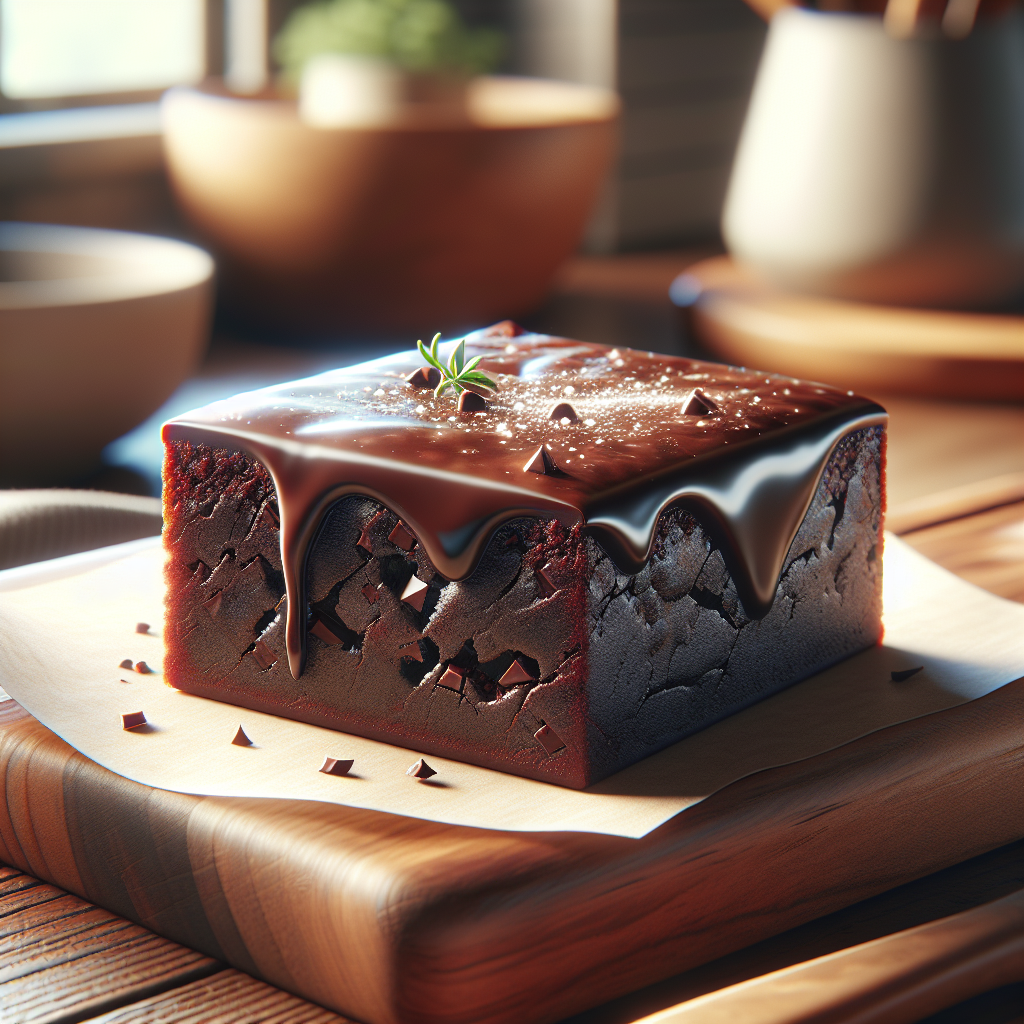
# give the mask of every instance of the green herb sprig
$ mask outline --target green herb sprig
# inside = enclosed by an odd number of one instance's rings
[[[486,397],[488,392],[497,390],[497,384],[476,368],[484,356],[475,356],[466,363],[465,358],[465,340],[460,341],[451,354],[447,367],[438,357],[438,343],[441,336],[439,332],[433,338],[429,350],[420,339],[417,344],[420,353],[427,362],[441,373],[441,380],[434,391],[434,397],[438,398],[451,386],[458,395],[464,390],[471,391]]]

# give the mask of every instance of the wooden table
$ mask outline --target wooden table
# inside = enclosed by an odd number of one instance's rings
[[[939,1008],[960,1004],[928,1020],[940,1024],[1024,1021],[1024,988],[1018,963],[1024,965],[1024,841],[1000,849],[877,896],[573,1018],[573,1024],[625,1024],[657,1011],[682,1024],[735,1021],[741,1024],[781,1024],[785,1021],[920,1021]],[[15,870],[0,867],[0,1024],[39,1022],[328,1022],[343,1018],[249,977]],[[919,551],[967,579],[1013,600],[1024,601],[1024,451],[1017,428],[1024,422],[1024,410],[1014,406],[971,408],[895,399],[891,464],[902,476],[893,478],[890,523]],[[598,261],[568,269],[561,293],[543,316],[563,322],[557,329],[586,336],[585,326],[570,323],[573,297],[603,288],[606,300],[623,303],[614,342],[636,341],[630,310],[650,324],[667,315],[657,289],[684,258],[671,255],[622,261],[618,270]],[[281,377],[324,362],[324,354],[270,350],[223,342],[214,350],[207,373],[224,374],[243,357],[259,357],[280,365]],[[985,448],[975,459],[969,450],[950,456],[950,444],[973,429]],[[876,997],[883,991],[889,994],[884,1009]],[[0,714],[18,712],[0,704]]]

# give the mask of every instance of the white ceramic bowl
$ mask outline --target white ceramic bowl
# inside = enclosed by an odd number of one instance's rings
[[[196,367],[207,345],[212,304],[213,260],[202,250],[178,241],[117,231],[25,223],[0,223],[0,487],[71,482],[97,466],[104,446],[149,416]]]

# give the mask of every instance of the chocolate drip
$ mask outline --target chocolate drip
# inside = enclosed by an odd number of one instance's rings
[[[633,574],[648,560],[658,517],[669,505],[686,504],[719,536],[746,611],[757,618],[770,609],[784,559],[831,451],[846,433],[886,420],[883,408],[856,395],[775,375],[538,335],[505,336],[484,331],[467,337],[467,356],[484,355],[481,367],[500,384],[486,411],[460,416],[450,395],[435,400],[405,381],[422,361],[409,352],[230,399],[171,420],[164,428],[164,440],[186,440],[249,453],[267,468],[277,489],[288,614],[286,631],[291,674],[300,676],[305,656],[306,558],[324,515],[337,498],[354,493],[366,494],[392,509],[421,544],[440,573],[452,580],[469,576],[496,526],[512,518],[532,514],[587,526],[623,570]],[[523,467],[542,444],[550,447],[558,474],[528,473]],[[682,399],[697,387],[713,409],[703,418],[680,413]],[[578,420],[566,424],[548,419],[553,400],[570,400]]]

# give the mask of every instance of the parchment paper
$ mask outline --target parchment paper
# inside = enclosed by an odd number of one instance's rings
[[[118,668],[121,659],[143,660],[159,671],[162,653],[162,556],[158,538],[0,572],[0,685],[42,723],[88,757],[120,775],[154,787],[201,795],[292,798],[331,802],[454,824],[517,831],[584,831],[638,838],[731,782],[757,771],[812,756],[884,727],[964,703],[1024,675],[1024,608],[964,583],[889,536],[885,552],[885,646],[869,650],[669,748],[581,793],[432,756],[427,759],[439,774],[425,786],[404,774],[419,755],[414,751],[182,694],[165,686],[160,675],[141,675]],[[317,771],[325,756],[355,759],[352,777],[329,777]],[[151,726],[128,733],[121,728],[120,714],[142,710]],[[889,672],[918,665],[926,668],[904,682],[892,682]],[[239,723],[255,744],[247,749],[230,744]],[[134,632],[139,619],[154,624],[153,636]]]

